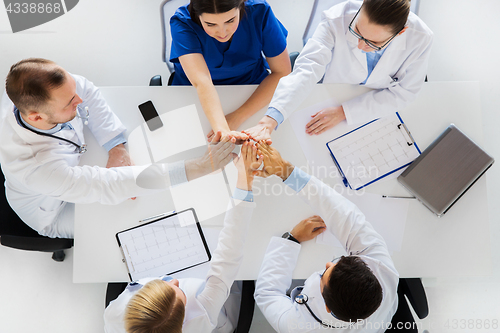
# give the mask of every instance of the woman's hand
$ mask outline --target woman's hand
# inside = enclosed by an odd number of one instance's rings
[[[245,119],[242,119],[237,111],[233,111],[225,116],[225,118],[229,127],[230,131],[235,132],[240,127],[244,120]],[[210,143],[211,142],[213,137],[214,137],[214,132],[212,129],[207,135],[207,139]]]
[[[250,142],[245,142],[242,146],[240,154],[238,158],[234,160],[235,165],[238,171],[237,187],[241,189],[251,191],[254,177],[254,172],[259,168],[262,163],[262,158],[259,159],[256,146]]]
[[[322,110],[311,116],[313,118],[306,126],[306,133],[310,135],[318,135],[329,129],[334,127],[342,121],[346,119],[342,105],[338,107],[334,107],[326,108]]]

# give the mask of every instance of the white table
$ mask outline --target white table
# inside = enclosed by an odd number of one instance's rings
[[[486,183],[487,175],[477,182],[444,217],[438,218],[415,200],[411,201],[401,251],[393,253],[393,259],[401,277],[422,277],[488,275],[491,269]],[[128,277],[115,238],[116,232],[134,226],[140,219],[174,209],[169,190],[159,194],[126,201],[118,206],[106,206],[98,204],[77,205],[75,223],[74,275],[73,280],[80,283],[118,281],[127,281]],[[437,82],[425,84],[417,100],[400,113],[423,151],[452,121],[479,144],[482,144],[482,126],[479,99],[479,84],[472,82]],[[264,188],[285,189],[278,178],[269,178],[265,180],[257,180],[254,187],[262,190],[255,197],[257,206],[245,246],[245,258],[236,279],[256,279],[270,236],[279,236],[301,220],[313,214],[309,207],[297,197],[283,194],[265,195]],[[192,87],[106,87],[101,90],[109,104],[127,127],[131,131],[143,122],[136,106],[150,98],[160,113],[166,112],[194,103],[197,108],[203,129],[206,134],[210,127],[203,113],[195,91]],[[303,246],[293,278],[306,278],[314,271],[323,270],[325,262],[344,251],[330,246],[307,242]],[[273,144],[283,156],[297,166],[305,166],[307,162],[291,126],[285,121],[273,135]],[[310,96],[299,108],[300,109],[332,97],[341,102],[363,93],[365,88],[342,85],[318,85]],[[228,112],[237,108],[254,90],[254,86],[217,87],[224,109]],[[81,162],[105,166],[107,154],[97,147],[96,141],[87,134],[87,142],[90,147],[96,147]],[[405,194],[404,190],[394,179],[382,183],[370,185],[368,192],[378,193]],[[242,128],[250,127],[261,118],[266,110],[261,110],[244,124]],[[213,248],[218,230],[205,229]],[[221,224],[223,214],[201,224]],[[202,275],[207,267],[199,267],[197,272],[187,272],[186,275]],[[338,180],[326,180],[331,186]]]

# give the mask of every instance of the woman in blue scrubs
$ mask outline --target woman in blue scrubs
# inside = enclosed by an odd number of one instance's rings
[[[193,85],[196,89],[204,111],[212,127],[209,137],[219,130],[223,136],[231,135],[239,140],[246,140],[248,135],[234,131],[247,119],[269,103],[280,78],[290,73],[291,67],[286,44],[287,31],[275,16],[267,2],[262,0],[191,0],[189,5],[181,6],[170,19],[172,38],[170,61],[174,63],[175,70],[172,85]],[[234,85],[236,84],[259,84],[259,86],[246,102],[237,109],[225,116],[214,85]]]

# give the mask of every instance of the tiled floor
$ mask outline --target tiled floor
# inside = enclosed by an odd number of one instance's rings
[[[11,34],[5,10],[0,9],[0,77],[5,77],[11,64],[23,58],[37,56],[54,60],[70,71],[84,75],[99,85],[145,85],[153,74],[167,75],[167,68],[161,61],[161,37],[158,7],[161,1],[105,0],[86,0],[79,3],[74,9],[58,19],[25,32]],[[72,284],[72,249],[63,263],[54,263],[48,254],[23,252],[0,246],[0,333],[33,332],[103,332],[104,284]],[[496,60],[500,50],[500,21],[497,16],[500,11],[500,0],[421,0],[420,15],[435,33],[435,40],[428,72],[429,81],[479,81],[481,86],[481,105],[485,137],[485,148],[495,157],[500,158],[500,135],[498,129],[500,122],[500,86],[498,79],[500,72]],[[500,235],[500,173],[496,164],[488,173],[491,237],[484,242],[491,242],[493,275],[486,277],[424,279],[431,314],[421,323],[429,333],[466,332],[499,332],[500,318]],[[269,0],[276,14],[289,30],[289,51],[299,51],[301,44],[301,37],[313,0]],[[273,331],[257,309],[251,332],[267,333]],[[464,261],[464,270],[469,269]]]

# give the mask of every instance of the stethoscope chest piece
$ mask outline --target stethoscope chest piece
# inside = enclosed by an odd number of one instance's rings
[[[299,304],[303,304],[307,303],[308,299],[307,295],[303,294],[300,294],[295,297],[295,302]]]

